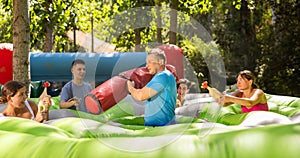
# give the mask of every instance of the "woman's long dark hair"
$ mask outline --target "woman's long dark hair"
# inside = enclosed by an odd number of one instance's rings
[[[2,96],[0,98],[0,103],[3,104],[7,102],[8,101],[7,98],[8,96],[13,97],[18,91],[20,89],[24,87],[24,84],[22,82],[16,81],[10,81],[6,83],[5,83],[2,88],[1,91]]]
[[[247,70],[242,70],[244,71],[240,71],[237,76],[238,78],[239,74],[242,78],[249,80],[247,81],[252,80],[253,81],[251,87],[254,88],[258,88],[257,84],[255,82],[256,79],[254,75],[251,71]]]
[[[188,79],[182,78],[183,79],[179,79],[177,86],[177,90],[178,89],[180,84],[186,84],[188,89],[190,89],[191,83]]]

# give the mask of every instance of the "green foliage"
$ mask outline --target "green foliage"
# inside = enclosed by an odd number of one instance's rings
[[[179,10],[183,12],[189,14],[187,15],[192,15],[200,13],[201,14],[205,14],[209,12],[211,12],[212,7],[213,7],[210,0],[179,0]]]
[[[272,8],[273,14],[273,21],[267,23],[263,26],[263,30],[259,37],[259,41],[261,44],[261,49],[264,54],[260,61],[260,62],[265,64],[263,74],[260,82],[263,83],[268,93],[287,95],[300,96],[300,90],[299,92],[300,83],[298,82],[300,79],[300,61],[299,51],[300,49],[300,42],[297,38],[299,35],[299,9],[300,1],[284,1],[286,2],[268,3],[268,5]]]
[[[96,28],[96,37],[111,42],[116,45],[119,51],[123,52],[126,51],[130,51],[134,50],[136,37],[136,31],[140,32],[141,36],[141,44],[151,42],[154,32],[153,28],[143,28],[142,24],[150,23],[152,19],[143,18],[148,15],[143,16],[144,13],[138,11],[143,9],[143,6],[147,6],[153,4],[153,2],[141,1],[133,1],[127,0],[129,1],[116,1],[115,3],[107,5],[108,4],[104,4],[102,8],[103,10],[102,14],[103,16]],[[139,15],[140,12],[143,15]],[[136,16],[138,18],[132,18]]]
[[[30,27],[31,47],[30,47],[32,51],[37,50],[41,51],[44,49],[46,33],[46,26],[53,30],[53,43],[55,47],[54,51],[63,52],[72,50],[71,46],[72,44],[69,40],[66,33],[70,30],[79,30],[86,31],[90,30],[90,25],[85,21],[90,20],[90,10],[88,13],[87,11],[79,8],[85,8],[81,6],[87,5],[87,2],[80,0],[53,0],[49,1],[45,0],[30,0]],[[2,23],[0,32],[1,42],[8,42],[12,43],[12,30],[11,26],[12,20],[12,0],[2,0],[0,11],[0,18]],[[93,3],[89,3],[89,5],[93,5],[97,6],[97,2]],[[97,12],[95,15],[99,17]],[[94,8],[92,7],[85,7],[88,8]]]
[[[297,37],[299,36],[299,1],[294,0],[280,1],[229,0],[179,0],[175,1],[178,9],[178,28],[177,45],[183,49],[186,60],[185,64],[192,69],[184,72],[189,76],[196,76],[199,83],[212,77],[209,69],[213,69],[206,60],[212,60],[212,52],[217,52],[221,55],[226,68],[228,84],[233,84],[235,80],[235,74],[243,69],[249,69],[257,75],[260,87],[268,93],[300,96],[299,87],[300,74],[299,61],[300,42]],[[96,38],[115,44],[119,52],[133,51],[139,39],[141,51],[146,51],[157,45],[157,29],[162,28],[161,36],[163,43],[169,43],[170,11],[170,6],[176,4],[166,0],[155,0],[151,1],[141,0],[137,1],[129,0],[92,0],[88,1],[80,0],[30,0],[30,11],[31,51],[38,50],[43,50],[45,46],[46,26],[53,29],[53,43],[55,52],[68,52],[77,50],[67,36],[67,32],[71,30],[79,30],[85,32],[93,31]],[[12,43],[12,0],[0,0],[0,42]],[[146,6],[161,6],[159,16],[157,10],[152,10],[145,13],[141,12],[135,13],[131,11]],[[210,38],[197,37],[198,32],[208,31]],[[197,23],[204,27],[202,30],[195,30]],[[157,18],[160,17],[162,24],[158,27]],[[94,27],[92,28],[91,21],[93,17]],[[142,36],[138,39],[137,32]]]
[[[78,0],[73,1],[65,0],[53,1],[35,0],[30,1],[31,5],[30,9],[31,25],[30,24],[31,30],[31,48],[38,50],[43,50],[45,41],[46,26],[53,30],[53,43],[56,47],[55,51],[62,52],[68,50],[66,47],[69,43],[66,32],[69,30],[74,29],[78,30],[79,28],[76,23],[78,22],[77,11],[78,9],[75,7],[79,7],[81,2]]]
[[[194,37],[190,39],[181,40],[180,46],[185,53],[185,57],[187,60],[185,64],[185,76],[191,80],[195,76],[199,79],[195,82],[201,83],[205,81],[214,81],[213,86],[219,89],[223,89],[222,87],[218,87],[222,84],[219,78],[223,77],[219,75],[221,75],[224,73],[220,67],[219,63],[220,64],[222,59],[218,58],[218,56],[221,57],[222,53],[217,48],[217,46],[213,41],[209,42],[205,42],[201,39],[195,36],[196,37]],[[206,90],[202,89],[201,88],[202,91],[207,92]],[[189,67],[193,67],[192,71]],[[197,86],[199,86],[198,89],[201,84]]]
[[[12,1],[6,0],[2,0],[0,3],[0,22],[1,20],[0,29],[0,43],[12,43],[12,9],[12,3],[8,3]]]
[[[197,80],[192,80],[197,83],[201,83],[204,81],[208,80],[208,76],[205,74],[209,74],[209,71],[206,64],[204,60],[204,56],[200,53],[202,52],[203,54],[206,52],[201,51],[197,45],[188,40],[182,40],[180,44],[180,45],[182,49],[185,54],[185,68],[184,72],[185,72],[184,76],[190,80],[191,80],[195,77],[192,76],[196,76]],[[204,45],[202,41],[200,40],[198,40],[199,44],[203,46]],[[199,84],[198,87],[199,89]]]

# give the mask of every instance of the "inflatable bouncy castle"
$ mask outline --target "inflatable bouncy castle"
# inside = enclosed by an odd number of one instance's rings
[[[0,43],[0,61],[1,59],[0,66],[0,84],[4,85],[7,81],[12,80],[13,76],[12,71],[13,51],[13,45],[11,44],[6,43],[2,43],[1,45]]]
[[[146,67],[142,67],[123,72],[117,76],[114,77],[99,86],[90,92],[85,98],[85,104],[90,112],[94,114],[98,114],[110,108],[120,101],[126,97],[128,93],[126,88],[127,80],[134,81],[135,85],[135,88],[139,89],[142,88],[152,79],[153,75],[151,75]],[[166,69],[170,71],[175,76],[176,80],[178,82],[178,78],[175,67],[171,65],[166,65]]]
[[[106,158],[119,157],[166,158],[170,157],[195,158],[201,157],[206,158],[236,158],[244,158],[248,157],[263,158],[269,157],[276,158],[288,157],[293,158],[299,158],[300,140],[300,98],[266,94],[269,107],[268,111],[256,111],[242,114],[240,105],[235,104],[225,107],[220,107],[208,93],[195,93],[187,94],[183,106],[175,109],[177,123],[172,125],[155,127],[149,126],[144,126],[143,114],[145,103],[134,101],[130,95],[125,94],[124,87],[114,85],[128,79],[136,80],[141,88],[149,78],[140,78],[139,74],[148,73],[143,68],[146,54],[142,52],[134,54],[91,54],[69,53],[62,55],[58,53],[30,53],[31,64],[36,66],[30,68],[36,73],[31,74],[34,80],[53,80],[61,77],[61,81],[70,79],[70,62],[76,58],[85,58],[90,64],[94,72],[87,72],[87,80],[92,79],[101,80],[105,86],[96,87],[91,94],[95,95],[94,100],[101,108],[95,109],[95,113],[102,109],[102,114],[86,113],[74,110],[59,108],[59,96],[52,97],[52,105],[49,114],[49,121],[39,123],[26,119],[11,117],[0,117],[0,157],[13,158],[25,157],[36,158],[71,158],[75,157],[82,158]],[[97,92],[105,89],[123,92],[121,97],[110,97],[106,100],[101,99]],[[1,113],[6,105],[2,104],[0,109]],[[39,98],[27,98],[37,102]],[[111,96],[115,93],[104,90]],[[123,64],[130,61],[130,65]],[[48,70],[48,74],[43,71]]]
[[[95,81],[103,83],[114,76],[116,76],[122,72],[132,69],[145,66],[145,61],[147,52],[126,52],[122,53],[30,53],[30,64],[31,80],[34,81],[46,80],[51,81],[68,81],[72,79],[72,75],[70,69],[72,61],[79,58],[84,60],[86,63],[86,69],[87,73],[85,79],[87,81]],[[165,47],[160,49],[166,49],[167,64],[173,65],[177,72],[179,78],[183,78],[183,55],[182,50],[178,47],[174,45],[161,45]]]
[[[58,97],[53,97],[54,105],[52,105],[49,116],[50,120],[44,123],[38,123],[27,119],[2,117],[0,120],[0,146],[1,148],[0,157],[16,158],[21,157],[48,157],[50,158],[55,157],[59,158],[84,157],[95,158],[102,157],[106,158],[117,157],[143,157],[149,158],[156,157],[160,158],[165,157],[201,157],[205,158],[220,157],[228,158],[235,157],[248,157],[263,158],[267,157],[278,158],[286,157],[293,158],[299,157],[299,152],[300,140],[299,136],[300,122],[300,98],[272,95],[267,95],[270,111],[259,111],[242,114],[239,104],[226,107],[220,107],[215,104],[208,94],[198,94],[190,94],[188,102],[184,109],[176,109],[176,118],[178,123],[173,125],[158,127],[143,126],[143,117],[137,108],[145,105],[142,103],[137,103],[131,100],[129,95],[117,104],[109,109],[98,115],[91,114],[65,109],[56,109]]]
[[[110,108],[120,101],[125,98],[128,93],[126,89],[126,80],[134,81],[135,85],[135,88],[139,89],[144,87],[151,79],[154,75],[149,74],[146,67],[142,67],[133,69],[123,72],[107,81],[96,88],[87,95],[84,100],[88,110],[94,114],[98,114]],[[183,77],[183,54],[182,50],[178,47],[174,45],[164,45],[156,47],[164,50],[166,57],[166,64],[167,62],[166,69],[169,70],[173,74],[177,81]]]

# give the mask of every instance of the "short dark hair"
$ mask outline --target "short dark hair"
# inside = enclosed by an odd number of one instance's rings
[[[85,65],[85,64],[84,60],[80,59],[77,59],[73,61],[71,65],[72,68],[74,65],[81,64]]]

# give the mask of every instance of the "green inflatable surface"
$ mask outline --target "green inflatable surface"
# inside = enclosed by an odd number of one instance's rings
[[[11,157],[15,158],[22,157],[41,157],[58,158],[62,157],[97,158],[107,157],[111,158],[116,157],[156,157],[161,158],[176,157],[231,158],[254,158],[265,158],[267,157],[278,158],[286,157],[293,158],[299,157],[300,141],[300,119],[299,115],[300,99],[298,98],[285,96],[267,95],[270,108],[270,112],[253,112],[242,115],[240,105],[233,105],[212,110],[211,109],[213,103],[205,103],[203,108],[198,117],[181,116],[177,116],[177,124],[160,127],[147,127],[143,125],[144,121],[143,116],[135,116],[134,108],[130,102],[122,101],[110,109],[99,115],[90,114],[69,110],[60,110],[58,105],[59,97],[52,98],[54,104],[51,108],[50,115],[61,112],[66,113],[71,117],[59,117],[52,119],[45,123],[38,123],[27,119],[3,117],[0,118],[0,157]],[[30,99],[36,101],[36,97]]]

